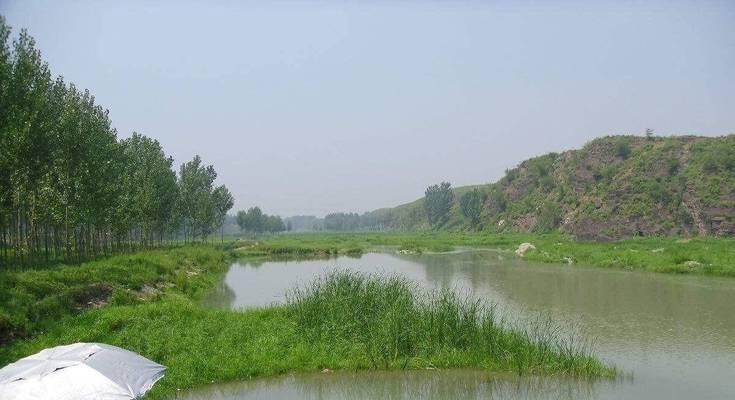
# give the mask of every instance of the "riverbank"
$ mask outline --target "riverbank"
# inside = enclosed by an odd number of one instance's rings
[[[203,290],[212,286],[224,272],[233,255],[227,245],[188,245],[114,256],[76,265],[63,265],[47,266],[34,269],[0,270],[0,344],[30,336],[53,327],[61,319],[84,310],[113,305],[127,305],[144,304],[155,300],[171,291],[192,298],[197,297]]]
[[[579,264],[599,267],[681,274],[697,274],[735,277],[735,237],[696,237],[688,238],[666,237],[645,237],[616,241],[575,241],[566,236],[557,234],[497,234],[442,232],[416,232],[412,233],[308,233],[271,236],[239,243],[237,253],[247,256],[285,255],[309,255],[357,254],[381,246],[394,246],[407,252],[445,252],[461,246],[486,247],[513,253],[521,243],[531,243],[535,248],[524,253],[523,258],[532,261],[548,263]]]
[[[473,368],[529,374],[557,374],[591,376],[613,376],[615,371],[593,358],[587,347],[554,335],[551,326],[542,324],[535,331],[513,331],[494,317],[490,308],[446,292],[424,293],[400,278],[373,277],[349,274],[329,276],[306,287],[285,305],[238,312],[208,309],[198,303],[201,293],[220,278],[232,257],[229,246],[188,246],[110,258],[80,265],[18,272],[4,272],[0,294],[4,321],[25,321],[25,329],[0,348],[0,364],[5,364],[50,346],[80,341],[109,343],[135,351],[169,367],[166,377],[155,386],[149,398],[164,398],[184,389],[213,382],[245,379],[294,371],[318,371],[324,369]],[[77,293],[97,293],[93,301],[78,297]],[[102,292],[99,285],[109,285]]]

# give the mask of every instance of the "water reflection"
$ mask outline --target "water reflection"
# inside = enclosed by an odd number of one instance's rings
[[[597,382],[585,379],[529,377],[520,377],[509,375],[501,375],[472,370],[448,370],[446,371],[410,371],[390,372],[380,371],[298,374],[205,387],[187,393],[182,399],[221,400],[273,398],[278,399],[472,399],[480,398],[493,399],[519,399],[523,400],[546,399],[556,400],[587,399],[595,397],[595,389],[598,384],[615,385],[614,381]]]
[[[216,304],[218,307],[230,309],[235,308],[235,304],[237,295],[233,289],[224,281],[223,281],[210,290],[204,300],[213,303],[211,304]]]

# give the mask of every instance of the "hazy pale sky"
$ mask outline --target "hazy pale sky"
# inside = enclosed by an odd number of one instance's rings
[[[426,186],[446,179],[456,186],[495,181],[504,170],[531,156],[578,147],[593,138],[606,134],[641,133],[649,126],[659,134],[720,135],[735,131],[735,1],[631,1],[449,2],[440,1],[298,2],[274,1],[254,2],[16,1],[0,0],[0,12],[16,30],[27,27],[54,73],[90,91],[108,109],[121,138],[129,136],[133,130],[158,139],[179,164],[197,154],[217,168],[219,182],[226,184],[236,197],[236,209],[260,204],[267,213],[322,215],[331,211],[364,211],[403,203],[421,197]]]

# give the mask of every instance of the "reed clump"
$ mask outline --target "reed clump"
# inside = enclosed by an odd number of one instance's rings
[[[374,275],[348,271],[333,271],[289,293],[287,307],[296,324],[296,330],[305,340],[313,343],[328,344],[336,348],[351,347],[353,357],[365,357],[373,368],[461,367],[475,367],[515,371],[520,374],[551,373],[592,376],[613,376],[615,371],[592,356],[591,347],[588,341],[578,335],[564,333],[547,319],[534,322],[524,329],[512,327],[498,316],[494,305],[447,289],[427,291],[420,290],[414,282],[397,275]]]

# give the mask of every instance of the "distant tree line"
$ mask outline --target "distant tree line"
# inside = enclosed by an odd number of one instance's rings
[[[281,218],[281,217],[274,215],[268,215],[262,212],[260,208],[256,206],[248,209],[247,211],[241,210],[237,212],[237,223],[241,230],[246,232],[257,233],[271,232],[272,233],[282,232],[287,230],[287,226]]]
[[[314,216],[293,216],[285,219],[288,229],[288,224],[291,224],[293,231],[373,231],[386,230],[391,217],[374,212],[366,212],[362,214],[354,213],[335,212],[328,214],[322,218]]]
[[[136,133],[126,139],[118,140],[116,131],[111,125],[108,111],[96,103],[94,96],[59,77],[53,78],[32,37],[24,30],[11,42],[11,29],[0,15],[0,265],[21,265],[59,260],[76,262],[97,256],[149,247],[177,238],[192,240],[205,238],[219,229],[234,201],[226,187],[213,185],[217,174],[212,166],[205,165],[198,156],[180,166],[178,174],[173,170],[173,159],[165,154],[158,141]]]
[[[364,223],[361,219],[360,215],[356,213],[344,213],[340,212],[338,213],[331,213],[325,216],[323,225],[325,230],[334,231],[355,231],[360,229]]]
[[[378,231],[387,229],[390,216],[384,215],[374,212],[366,212],[362,214],[354,213],[334,212],[327,215],[323,218],[309,217],[313,218],[311,223],[307,230],[324,231]]]
[[[292,217],[287,220],[294,221],[296,230],[305,231],[376,231],[394,229],[401,224],[400,218],[405,218],[413,220],[422,219],[432,228],[439,229],[445,226],[450,219],[456,199],[454,191],[448,181],[427,187],[422,203],[416,207],[407,208],[400,211],[396,209],[381,209],[361,214],[340,212],[331,213],[322,218],[311,216],[302,216]],[[481,229],[482,214],[488,194],[478,188],[463,193],[458,200],[458,211],[464,219],[467,226],[476,229]]]
[[[302,215],[286,217],[284,220],[288,226],[286,227],[291,226],[291,230],[297,232],[314,231],[318,231],[323,230],[323,218],[317,218],[316,216]]]

